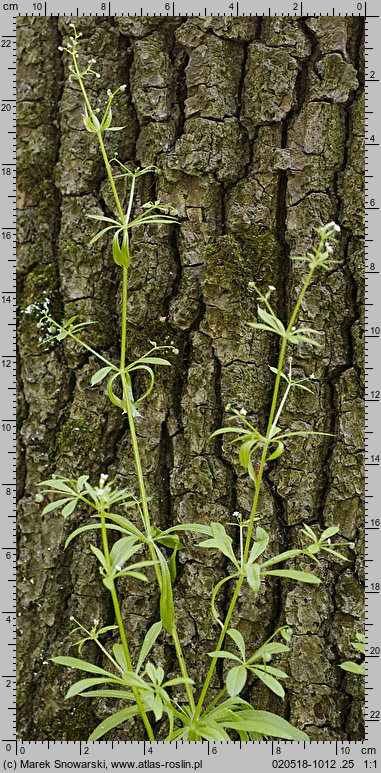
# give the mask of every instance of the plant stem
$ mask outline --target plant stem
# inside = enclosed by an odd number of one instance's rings
[[[278,360],[277,370],[267,428],[266,437],[266,443],[264,443],[258,472],[256,479],[254,496],[248,528],[245,541],[245,545],[243,559],[243,568],[247,561],[250,548],[253,529],[258,505],[260,490],[270,439],[270,432],[272,428],[277,402],[281,377],[288,340],[288,336],[296,320],[301,304],[314,272],[314,267],[311,267],[298,298],[286,330],[286,334],[283,338]],[[230,602],[222,630],[216,647],[216,651],[220,651],[222,647],[237,601],[240,590],[245,579],[244,573],[242,573],[237,582],[237,584]],[[195,718],[199,716],[217,663],[217,659],[213,657],[196,707]]]
[[[138,477],[138,482],[145,528],[148,538],[152,536],[147,498],[136,432],[130,397],[129,397],[125,375],[121,373],[123,388],[124,400],[127,410],[132,445],[135,465]],[[174,626],[172,634],[174,645],[182,676],[189,679],[189,677],[176,627]],[[192,689],[190,684],[184,684],[190,705],[194,711],[195,705]],[[157,558],[152,539],[148,542],[151,557],[154,561]],[[155,571],[160,590],[162,585],[160,571],[157,565],[155,565]]]
[[[125,405],[127,410],[132,446],[140,493],[144,524],[148,538],[152,537],[152,529],[150,519],[145,485],[137,439],[130,395],[125,371],[127,330],[128,273],[128,269],[123,266],[122,293],[121,344],[120,355],[120,371]],[[132,208],[135,184],[135,175],[132,179],[127,212],[125,216],[123,211],[102,137],[102,131],[97,131],[97,136],[112,191],[121,222],[124,226],[128,224]],[[111,594],[122,644],[129,670],[133,670],[116,589],[112,582]],[[189,678],[176,628],[171,632],[181,672],[184,678]],[[139,709],[150,740],[154,740],[153,732],[149,721],[142,704],[138,690],[133,688],[134,696]],[[106,526],[104,513],[101,513],[102,541],[108,569],[110,569],[110,559]],[[76,73],[89,115],[93,115],[93,113],[79,69],[75,54],[73,57]],[[190,684],[185,684],[186,691],[190,705],[194,710],[195,704]],[[157,560],[152,540],[149,540],[149,546],[152,559]],[[161,575],[155,563],[156,576],[161,590]],[[92,351],[91,347],[85,347]]]
[[[133,668],[120,609],[117,593],[114,582],[112,580],[111,595],[116,619],[127,665],[129,671],[133,672]],[[132,691],[150,741],[154,740],[154,736],[151,725],[144,708],[137,688],[133,685]],[[105,556],[108,574],[111,576],[111,563],[108,542],[105,515],[104,511],[101,511],[100,516],[101,521],[102,537],[103,551]]]
[[[174,625],[172,632],[172,637],[174,644],[178,661],[180,667],[181,673],[184,678],[189,678],[187,669],[182,651],[181,644],[179,639],[177,629]],[[195,703],[192,688],[190,684],[185,683],[184,685],[187,695],[190,707],[194,712],[195,708]]]
[[[47,319],[50,323],[59,329],[66,332],[67,336],[68,336],[72,339],[90,352],[107,365],[117,371],[117,369],[114,364],[101,355],[95,350],[67,329],[59,323],[55,321],[51,316],[45,315],[42,319]]]

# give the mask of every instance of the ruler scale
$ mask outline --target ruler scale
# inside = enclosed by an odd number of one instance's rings
[[[378,482],[381,453],[377,441],[381,396],[381,362],[380,353],[381,319],[378,315],[381,293],[381,239],[378,214],[381,204],[381,57],[378,51],[381,23],[376,0],[338,2],[334,6],[321,2],[317,8],[312,2],[275,1],[271,6],[246,2],[193,2],[191,13],[186,3],[148,0],[146,5],[135,9],[126,7],[121,0],[104,3],[86,0],[78,7],[66,0],[62,2],[22,0],[18,3],[10,2],[0,3],[0,59],[3,95],[0,100],[1,123],[0,192],[2,206],[0,298],[0,402],[2,415],[0,423],[0,488],[2,527],[0,544],[1,618],[0,656],[1,666],[1,697],[0,701],[1,733],[0,745],[2,765],[5,770],[43,767],[60,770],[76,768],[104,769],[157,768],[220,771],[239,765],[242,771],[252,770],[254,766],[264,772],[280,769],[330,769],[375,770],[381,765],[379,735],[381,728],[381,634],[380,605],[381,579],[378,556],[381,548],[381,521]],[[15,115],[16,99],[16,16],[342,16],[365,16],[365,73],[366,95],[365,133],[366,277],[366,513],[366,617],[367,645],[366,708],[366,737],[364,741],[336,741],[302,742],[268,741],[252,743],[230,742],[156,742],[102,741],[88,744],[84,741],[16,741],[15,695],[16,635],[15,577],[16,567],[16,479],[15,475],[16,303],[16,203],[15,199],[16,149]]]

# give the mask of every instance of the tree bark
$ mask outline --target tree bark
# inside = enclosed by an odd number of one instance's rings
[[[104,105],[106,89],[128,84],[116,102],[115,122],[126,130],[107,136],[107,145],[126,165],[159,165],[162,174],[141,179],[137,203],[159,199],[178,208],[181,226],[155,226],[134,231],[128,307],[128,358],[132,360],[146,351],[150,340],[174,344],[181,352],[171,368],[157,369],[155,390],[144,404],[137,427],[152,513],[159,527],[190,521],[231,523],[233,510],[250,513],[253,488],[240,466],[235,446],[208,436],[226,422],[225,406],[245,407],[259,428],[266,428],[278,342],[246,324],[256,319],[256,302],[247,284],[274,285],[277,313],[286,321],[305,276],[304,266],[289,259],[309,248],[316,224],[333,220],[342,225],[337,267],[317,277],[302,306],[302,321],[324,332],[321,349],[295,348],[292,365],[300,376],[315,374],[313,393],[291,398],[283,418],[284,427],[334,433],[332,437],[295,437],[266,473],[260,505],[261,524],[270,531],[274,553],[300,545],[300,528],[304,521],[317,531],[336,523],[342,536],[357,543],[347,564],[329,557],[320,561],[321,586],[311,587],[286,580],[269,582],[255,601],[249,588],[242,593],[233,621],[253,650],[280,625],[289,624],[295,632],[289,657],[279,661],[289,674],[285,702],[255,682],[244,694],[254,707],[278,712],[315,739],[359,739],[363,737],[363,686],[361,678],[343,672],[337,664],[354,656],[350,645],[363,622],[363,417],[364,361],[363,332],[364,278],[363,234],[364,126],[363,20],[359,18],[78,18],[83,56],[96,56],[100,78],[91,80],[93,104]],[[38,311],[30,306],[48,299],[54,317],[97,320],[91,331],[91,344],[109,358],[119,359],[120,273],[112,260],[106,238],[87,248],[95,229],[87,214],[113,213],[113,203],[96,139],[82,129],[82,102],[77,85],[68,79],[68,58],[57,49],[67,41],[67,26],[61,18],[18,18],[18,145],[19,393],[19,543],[18,622],[20,626],[18,732],[23,739],[82,739],[116,704],[63,698],[74,674],[49,662],[50,656],[69,654],[71,615],[89,625],[97,617],[105,625],[113,623],[113,612],[89,548],[95,537],[82,536],[64,552],[65,537],[87,517],[76,513],[65,521],[56,510],[44,517],[35,499],[37,482],[55,474],[73,477],[86,473],[94,483],[102,472],[137,490],[127,423],[101,388],[89,386],[97,362],[69,341],[39,348]],[[213,586],[225,573],[228,566],[185,535],[175,587],[176,616],[190,674],[200,684],[219,634],[209,609]],[[121,582],[119,591],[134,656],[149,625],[159,618],[156,586]],[[178,675],[170,641],[162,637],[155,656],[170,676]],[[113,731],[108,738],[142,739],[142,726],[138,722]],[[222,618],[229,604],[229,587],[217,600]],[[224,677],[219,670],[213,684],[216,689]],[[145,384],[136,380],[137,394]]]

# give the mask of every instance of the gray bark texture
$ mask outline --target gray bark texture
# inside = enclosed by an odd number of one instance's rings
[[[289,624],[295,630],[290,655],[276,660],[289,674],[284,702],[255,681],[244,694],[254,707],[277,712],[316,739],[361,739],[363,735],[363,679],[343,672],[337,664],[356,655],[350,643],[362,628],[364,593],[363,544],[363,335],[364,269],[363,245],[364,119],[363,20],[356,18],[82,18],[78,19],[83,56],[96,58],[100,78],[90,81],[92,104],[104,105],[106,89],[128,84],[115,103],[115,122],[126,130],[106,136],[107,147],[129,166],[157,164],[163,173],[142,178],[136,204],[157,198],[178,208],[180,226],[153,226],[133,231],[128,310],[128,359],[134,359],[149,349],[149,340],[176,345],[180,352],[172,367],[157,369],[155,390],[144,404],[137,428],[153,518],[160,527],[189,521],[222,522],[235,538],[232,511],[250,512],[253,486],[240,466],[236,447],[208,436],[226,423],[225,405],[244,406],[258,427],[265,431],[271,395],[279,341],[246,325],[256,319],[256,301],[247,284],[253,279],[262,289],[272,283],[278,314],[286,321],[305,276],[305,265],[289,260],[310,247],[314,225],[332,220],[340,223],[339,266],[317,276],[302,305],[301,320],[324,332],[322,348],[295,348],[293,365],[299,376],[315,374],[312,392],[293,395],[283,417],[283,427],[335,433],[332,437],[292,438],[283,456],[268,466],[260,502],[261,524],[271,532],[273,553],[301,545],[300,528],[305,521],[318,531],[337,523],[341,536],[357,543],[348,563],[324,557],[315,571],[324,581],[316,587],[273,578],[255,600],[249,588],[242,591],[233,621],[253,651],[280,625]],[[63,699],[76,674],[49,662],[51,656],[73,654],[70,615],[89,625],[97,617],[105,625],[113,623],[113,611],[90,547],[96,535],[81,536],[64,552],[65,537],[88,518],[84,511],[64,520],[58,510],[43,517],[35,499],[37,482],[53,475],[88,475],[94,484],[102,472],[137,490],[127,424],[119,410],[110,404],[103,388],[89,386],[98,363],[70,341],[38,348],[37,315],[24,309],[49,297],[52,314],[61,321],[74,314],[98,321],[91,329],[91,343],[108,358],[119,359],[120,269],[113,263],[106,238],[87,248],[96,228],[86,214],[113,214],[113,203],[97,141],[82,128],[82,101],[77,84],[68,80],[68,56],[57,49],[67,42],[68,26],[62,18],[18,18],[18,165],[19,375],[19,429],[18,734],[25,739],[85,739],[98,722],[118,707],[107,700]],[[229,567],[217,555],[197,547],[198,539],[185,535],[174,592],[178,627],[191,675],[199,685],[220,631],[210,612],[211,591]],[[119,585],[133,656],[138,651],[147,628],[158,618],[157,586],[136,581]],[[178,675],[171,641],[162,635],[154,655],[170,676]],[[142,739],[142,725],[138,722],[113,730],[108,739]],[[217,599],[222,618],[228,606],[230,585]],[[99,655],[89,647],[83,654],[101,665]],[[218,669],[212,688],[218,689],[224,674]],[[146,381],[136,379],[136,395],[144,390]]]

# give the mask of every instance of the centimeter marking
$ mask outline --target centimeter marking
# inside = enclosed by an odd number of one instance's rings
[[[0,307],[1,334],[0,339],[4,353],[0,361],[0,402],[5,418],[0,421],[0,461],[5,478],[0,487],[6,521],[3,525],[4,543],[1,547],[0,559],[9,567],[2,611],[3,635],[0,639],[0,654],[3,671],[2,678],[3,686],[0,708],[6,753],[21,756],[37,742],[16,741],[15,692],[16,688],[16,473],[15,443],[16,439],[15,413],[16,393],[16,334],[14,330],[16,321],[15,284],[16,223],[15,170],[16,146],[15,115],[16,93],[16,16],[173,16],[304,16],[365,16],[365,79],[366,85],[365,142],[366,278],[372,275],[373,281],[366,288],[366,438],[375,434],[374,430],[380,422],[378,404],[381,398],[381,382],[370,383],[374,375],[381,379],[381,368],[376,367],[379,356],[373,338],[379,347],[381,325],[369,318],[368,309],[374,307],[380,296],[380,268],[374,256],[381,241],[378,237],[375,213],[380,209],[377,196],[381,196],[375,176],[378,162],[380,169],[380,144],[373,121],[378,103],[381,62],[375,63],[374,46],[370,45],[369,19],[380,19],[379,15],[367,13],[373,3],[354,2],[352,11],[341,12],[334,8],[325,12],[312,11],[306,2],[290,3],[292,11],[271,8],[255,13],[235,2],[228,5],[229,12],[204,7],[196,13],[180,13],[174,2],[164,4],[164,14],[157,8],[126,14],[119,9],[114,13],[111,2],[100,4],[102,12],[76,7],[74,13],[50,9],[54,3],[26,1],[22,9],[19,3],[0,3],[0,17],[11,32],[0,37],[0,55],[5,56],[9,76],[7,88],[10,95],[1,99],[0,140],[9,160],[1,161],[0,195],[8,222],[1,229],[0,241],[2,245],[4,258],[1,278],[8,289],[2,291]],[[371,596],[380,599],[380,579],[366,570],[366,591],[368,643],[367,658],[366,701],[367,734],[375,735],[373,728],[381,721],[381,630],[377,626],[377,612]],[[380,454],[366,441],[367,454],[366,507],[366,534],[367,552],[366,565],[373,563],[378,547],[374,540],[369,541],[368,531],[380,535],[381,518],[377,513],[377,482],[370,468],[380,467]],[[54,747],[73,744],[80,756],[89,754],[92,749],[134,746],[148,756],[161,743],[103,741],[88,745],[83,742],[43,741],[36,744],[44,753]],[[367,769],[376,768],[376,747],[352,742],[317,742],[315,756],[322,757],[322,747],[329,748],[329,755],[353,755],[356,746]],[[292,747],[291,756],[311,757],[309,751],[316,743],[260,742],[275,760],[281,749]],[[204,754],[213,759],[223,742],[200,742]],[[187,747],[188,758],[196,745],[172,742],[164,745],[175,749]],[[368,696],[378,686],[378,705]],[[376,626],[379,640],[373,638],[372,631]],[[240,742],[234,742],[234,748],[246,746]],[[198,764],[196,759],[192,768],[197,770]],[[313,767],[309,764],[291,767]],[[376,669],[368,661],[375,660]],[[339,767],[354,767],[342,763]],[[5,723],[2,711],[6,708]],[[316,767],[329,767],[323,763]]]

